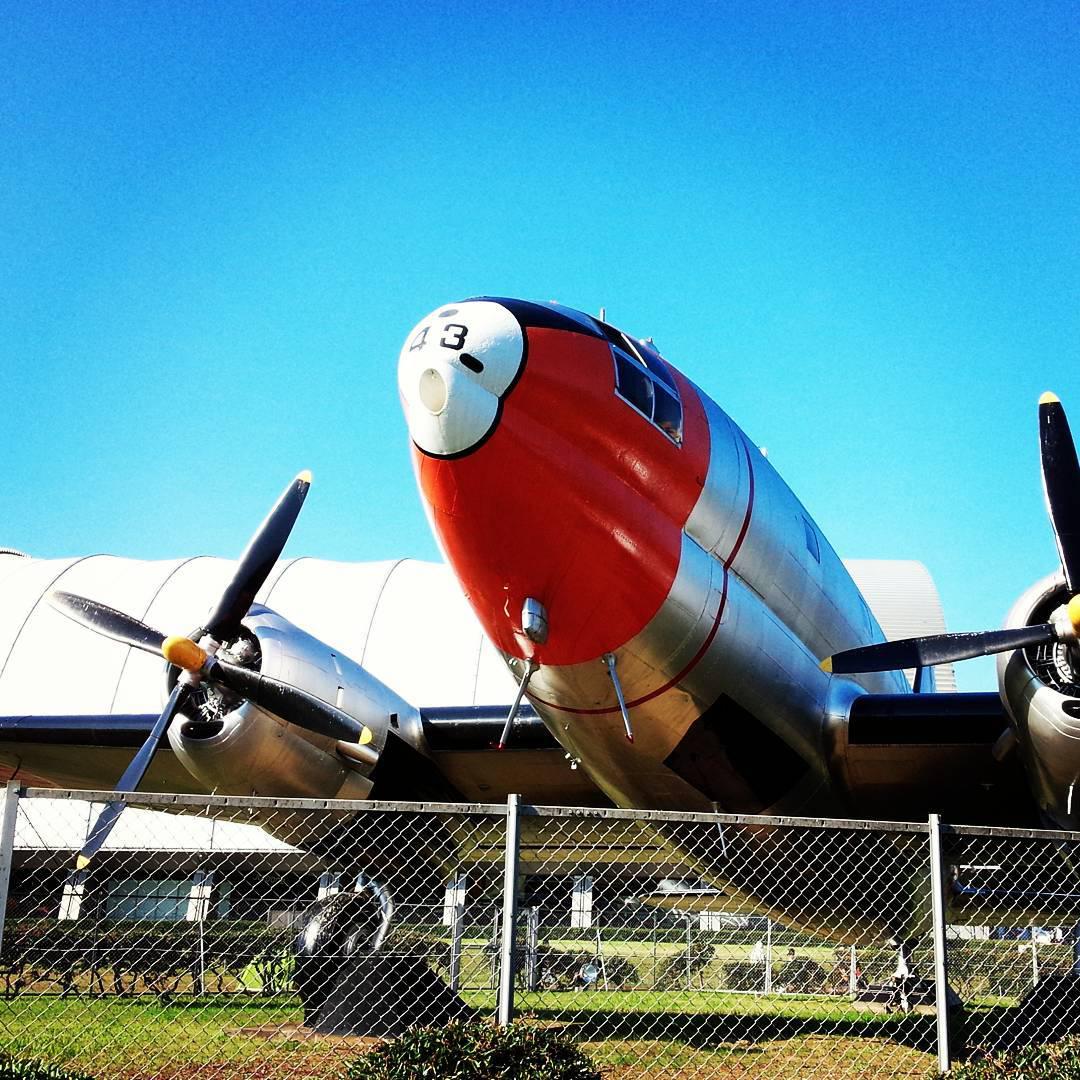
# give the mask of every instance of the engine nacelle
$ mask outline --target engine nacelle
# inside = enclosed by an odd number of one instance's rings
[[[1048,824],[1067,829],[1080,828],[1080,792],[1075,791],[1080,777],[1080,667],[1073,647],[1062,641],[998,655],[999,690],[1004,704],[1013,719],[1037,804]],[[1052,612],[1068,599],[1063,576],[1057,571],[1036,583],[1019,598],[1006,619],[1006,628],[1021,627],[1049,621]]]
[[[419,712],[357,663],[302,630],[272,610],[255,605],[243,621],[258,669],[265,675],[300,688],[351,715],[371,731],[371,740],[359,745],[308,732],[255,705],[214,688],[200,688],[187,709],[169,728],[169,741],[179,760],[207,789],[221,794],[307,797],[366,798],[371,791],[373,770],[391,732],[423,752],[427,752]]]

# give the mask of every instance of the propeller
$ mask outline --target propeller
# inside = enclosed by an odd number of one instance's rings
[[[1055,394],[1047,392],[1039,399],[1039,421],[1041,473],[1047,508],[1070,600],[1054,613],[1050,622],[1012,629],[969,633],[932,635],[883,643],[847,650],[825,658],[820,665],[823,670],[837,675],[925,667],[1060,641],[1075,645],[1080,637],[1080,464],[1063,405]]]
[[[181,673],[158,720],[114,789],[118,792],[132,792],[138,787],[169,724],[186,703],[193,689],[205,681],[233,692],[289,722],[313,732],[342,741],[362,741],[366,729],[351,716],[301,689],[215,656],[220,648],[240,635],[241,622],[281,554],[310,487],[311,475],[305,470],[286,489],[252,537],[197,642],[182,636],[167,636],[131,616],[96,601],[61,591],[50,593],[49,602],[64,615],[112,639],[147,652],[160,654]],[[98,816],[77,859],[77,870],[84,870],[105,841],[122,812],[124,802],[109,802]]]

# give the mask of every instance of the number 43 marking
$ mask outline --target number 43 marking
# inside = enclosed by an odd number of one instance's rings
[[[445,335],[440,338],[439,344],[443,347],[459,352],[463,347],[469,330],[464,324],[447,323],[442,328],[441,334]],[[416,334],[409,347],[410,352],[419,350],[425,347],[430,326],[425,326]]]

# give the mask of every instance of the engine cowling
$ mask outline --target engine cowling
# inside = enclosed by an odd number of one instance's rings
[[[180,761],[207,789],[221,794],[302,797],[366,798],[372,789],[372,773],[392,732],[422,752],[427,753],[419,712],[356,662],[301,629],[271,609],[256,605],[243,620],[244,635],[235,658],[265,675],[300,688],[351,715],[367,729],[362,743],[349,743],[308,732],[251,703],[210,686],[199,691],[183,715],[168,730],[169,743]],[[174,668],[169,681],[178,676]]]
[[[1061,641],[1000,654],[997,661],[999,688],[1003,703],[1012,718],[1037,803],[1048,824],[1067,829],[1080,828],[1080,792],[1076,791],[1080,775],[1080,664],[1075,645]],[[1020,627],[1048,622],[1052,613],[1070,598],[1062,575],[1059,571],[1036,582],[1019,598],[1006,619],[1006,628]]]

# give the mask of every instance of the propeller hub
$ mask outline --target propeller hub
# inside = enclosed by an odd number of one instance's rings
[[[202,669],[209,658],[209,654],[196,643],[184,636],[168,636],[161,645],[161,652],[168,662],[186,671],[194,673]]]
[[[1066,606],[1066,616],[1071,624],[1074,636],[1080,637],[1080,593],[1071,598]]]

